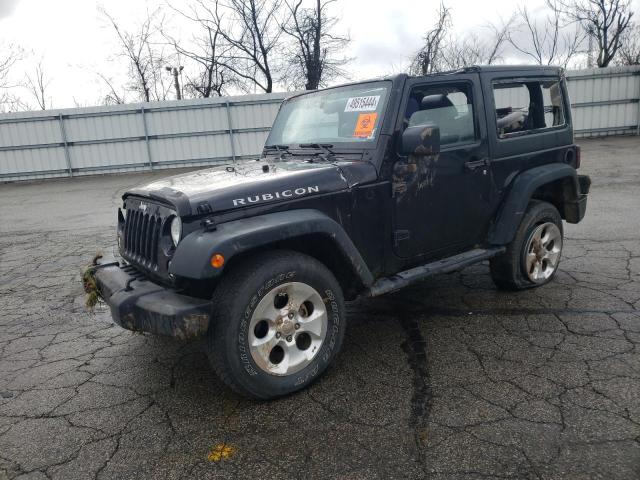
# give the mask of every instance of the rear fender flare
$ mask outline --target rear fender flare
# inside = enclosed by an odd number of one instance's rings
[[[581,196],[581,191],[576,170],[571,165],[555,163],[530,169],[518,174],[513,181],[510,189],[499,210],[495,221],[489,233],[489,243],[493,245],[506,245],[512,241],[535,191],[542,186],[561,179],[569,179],[569,188],[565,188],[563,201],[565,206],[578,201]],[[580,219],[569,218],[570,223],[577,223]]]

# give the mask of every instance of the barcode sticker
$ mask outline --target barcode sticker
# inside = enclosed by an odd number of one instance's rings
[[[380,98],[380,96],[365,96],[361,97],[352,97],[347,100],[344,112],[351,112],[374,111],[377,109]]]

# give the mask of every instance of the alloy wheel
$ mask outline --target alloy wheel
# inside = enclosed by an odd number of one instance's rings
[[[294,374],[308,366],[320,350],[326,336],[328,319],[326,307],[319,293],[312,287],[304,283],[290,282],[278,286],[267,293],[258,304],[253,313],[249,327],[249,345],[252,358],[259,368],[272,375],[282,376]]]
[[[554,273],[558,265],[562,249],[562,235],[557,225],[551,222],[546,222],[536,227],[531,234],[526,244],[525,255],[525,270],[529,280],[535,283],[542,283],[549,279]]]

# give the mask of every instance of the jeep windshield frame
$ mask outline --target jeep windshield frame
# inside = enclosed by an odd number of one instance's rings
[[[375,148],[383,127],[393,88],[393,80],[379,80],[335,87],[295,96],[282,103],[265,144],[265,149],[274,150],[275,146],[286,147],[292,150],[302,150],[312,144],[327,145],[336,150],[347,150]]]

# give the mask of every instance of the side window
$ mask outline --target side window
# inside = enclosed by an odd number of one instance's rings
[[[545,81],[529,81],[523,82],[502,80],[493,83],[493,91],[496,110],[497,126],[497,133],[500,138],[505,138],[524,133],[535,133],[535,131],[565,125],[562,91],[559,80]]]
[[[472,141],[476,138],[474,120],[473,103],[469,85],[463,84],[459,85],[429,85],[414,87],[411,92],[405,115],[405,125],[409,126],[424,125],[428,124],[438,126],[440,130],[441,145],[449,145]]]
[[[545,120],[546,126],[560,126],[565,124],[564,105],[561,85],[559,81],[542,83],[542,89],[544,104]]]

